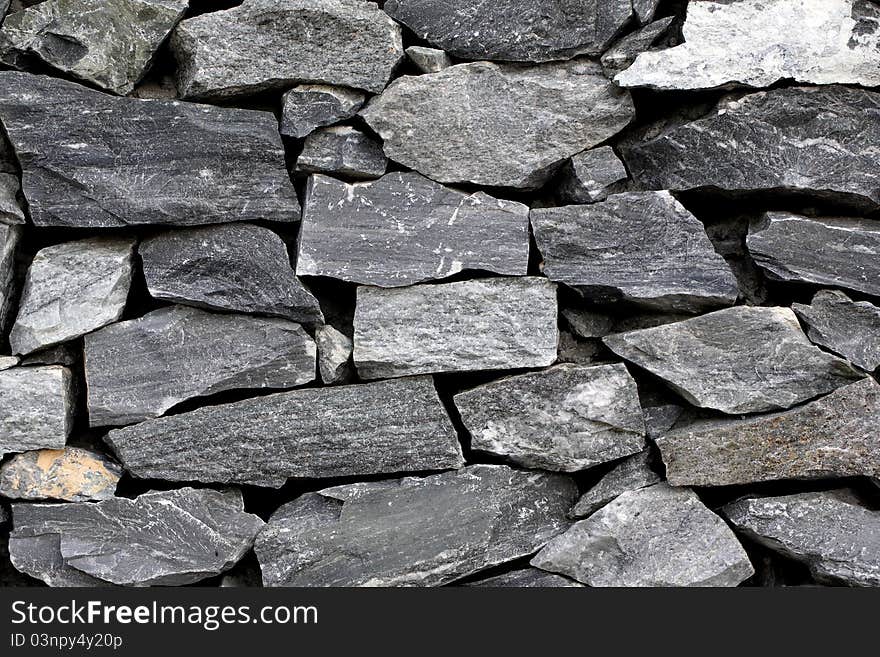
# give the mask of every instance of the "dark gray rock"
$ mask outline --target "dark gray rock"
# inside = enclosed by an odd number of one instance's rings
[[[604,146],[574,155],[570,162],[564,166],[558,194],[569,203],[593,203],[604,200],[612,193],[622,190],[622,184],[628,177],[626,169],[610,146]]]
[[[7,71],[0,73],[0,117],[23,169],[22,184],[32,220],[37,226],[116,227],[131,224],[198,224],[261,219],[292,222],[300,216],[297,197],[286,170],[283,149],[275,118],[271,113],[168,101],[114,97],[73,83],[47,77]]]
[[[434,476],[340,486],[304,496],[279,508],[258,538],[255,548],[266,586],[438,586],[497,565],[532,553],[569,526],[564,515],[577,493],[573,480],[561,475],[519,471],[502,466],[477,465]]]
[[[34,352],[24,357],[22,357],[20,361],[22,365],[62,365],[66,367],[77,367],[82,359],[82,345],[75,341],[67,342]]]
[[[583,587],[580,583],[574,581],[561,576],[534,568],[525,568],[471,582],[465,585],[472,587],[501,588],[549,588],[572,587]]]
[[[319,478],[433,470],[461,467],[463,461],[456,434],[429,377],[355,385],[291,391],[196,410],[111,431],[106,438],[127,470],[137,477],[178,481],[233,482],[280,488],[289,477]]]
[[[600,363],[608,360],[609,353],[598,340],[582,339],[568,330],[560,330],[557,356],[557,361],[561,363],[570,363],[582,365],[591,365]]]
[[[740,306],[663,326],[604,337],[603,341],[612,351],[661,378],[694,405],[734,414],[784,409],[831,391],[864,376],[846,362],[828,354],[811,344],[801,330],[794,313],[788,308],[766,308]]]
[[[412,46],[405,49],[408,57],[419,70],[424,73],[435,73],[446,68],[453,65],[451,60],[445,51],[437,49],[418,46]]]
[[[295,169],[296,173],[324,173],[359,179],[373,179],[381,177],[387,168],[387,160],[382,149],[382,145],[364,133],[348,126],[338,126],[314,131],[306,137],[303,149],[297,160]]]
[[[0,135],[0,225],[7,224],[23,224],[26,220],[20,201],[21,186],[20,185],[18,165],[11,147],[4,136]],[[2,13],[0,13],[0,20],[2,20]]]
[[[636,17],[639,23],[644,24],[650,22],[654,17],[661,2],[661,0],[631,0],[633,9]]]
[[[793,303],[792,308],[807,326],[807,334],[810,340],[842,356],[857,366],[869,372],[880,367],[880,307],[865,301],[854,302],[842,292],[831,290],[822,290],[814,296],[810,305]]]
[[[663,404],[655,406],[647,406],[643,408],[647,435],[651,440],[655,441],[672,428],[682,416],[686,410],[682,407],[675,404]]]
[[[352,339],[348,336],[329,325],[323,325],[316,329],[315,338],[318,351],[318,363],[321,379],[325,384],[344,383],[351,379],[354,373],[351,360],[353,345]]]
[[[492,370],[549,366],[556,360],[558,335],[556,285],[542,278],[491,278],[436,285],[423,285],[389,290],[362,286],[357,289],[357,303],[354,320],[354,360],[360,376],[369,379],[438,372]]]
[[[447,277],[465,270],[482,270],[511,275],[526,275],[529,255],[529,208],[520,203],[496,199],[482,192],[468,194],[445,187],[413,172],[401,173],[389,173],[376,182],[349,184],[317,174],[308,181],[297,259],[297,275],[326,276],[364,284],[386,287],[404,286],[427,280]]]
[[[619,40],[603,54],[600,60],[604,71],[607,76],[612,78],[618,73],[631,66],[640,54],[654,49],[663,41],[676,17],[670,16],[655,21],[625,36]]]
[[[55,366],[42,367],[14,367],[0,372],[0,455],[45,448],[63,448],[73,426],[75,401],[73,397],[71,372],[66,368]]]
[[[605,312],[580,308],[564,308],[561,313],[572,331],[578,336],[585,339],[600,338],[612,333],[616,322],[616,318]]]
[[[53,499],[77,502],[109,499],[113,498],[123,470],[116,464],[100,454],[76,447],[65,447],[58,450],[50,449],[31,451],[16,455],[0,467],[0,495],[13,499]]]
[[[304,138],[318,127],[330,125],[353,117],[364,104],[365,96],[361,91],[326,85],[299,85],[284,94],[282,101],[282,115],[280,129],[281,134],[296,138]]]
[[[15,274],[16,264],[16,257],[23,233],[22,227],[0,224],[0,340],[2,340],[12,308],[12,304],[16,296]]]
[[[625,458],[585,493],[581,497],[570,511],[569,516],[573,518],[581,518],[589,516],[622,494],[628,491],[638,490],[660,482],[661,478],[651,467],[651,450],[647,449],[634,455]]]

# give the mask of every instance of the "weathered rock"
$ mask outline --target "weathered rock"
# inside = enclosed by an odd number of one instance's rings
[[[523,568],[506,573],[471,582],[466,585],[472,587],[503,588],[547,588],[570,587],[583,587],[579,583],[561,576],[534,568]]]
[[[189,98],[215,99],[239,96],[289,86],[294,83],[307,82],[340,85],[380,93],[404,53],[400,28],[374,3],[358,0],[246,0],[243,4],[228,10],[211,12],[182,21],[172,35],[171,47],[178,61],[178,88],[182,96]]]
[[[343,383],[349,380],[353,374],[353,369],[350,364],[353,345],[351,338],[329,325],[324,325],[317,328],[315,336],[318,352],[318,363],[321,380],[326,384]]]
[[[15,296],[15,261],[17,252],[23,233],[21,227],[0,223],[0,340],[2,340],[10,315],[11,306]]]
[[[671,16],[655,21],[623,37],[604,53],[600,60],[604,71],[607,76],[612,77],[631,66],[640,54],[649,50],[653,50],[668,32],[670,27],[676,18]]]
[[[800,281],[842,287],[880,296],[880,221],[861,218],[829,218],[813,219],[788,213],[776,212],[766,214],[761,223],[750,232],[747,242],[749,251],[756,262],[771,278],[783,281]]]
[[[598,64],[584,59],[570,62],[527,67],[479,62],[453,66],[436,73],[398,78],[362,111],[362,116],[383,139],[387,157],[443,183],[467,182],[485,185],[533,189],[542,185],[567,158],[607,140],[626,126],[635,115],[630,97],[616,89],[603,75]]]
[[[529,208],[520,203],[496,199],[482,192],[468,194],[445,187],[413,172],[394,172],[375,182],[349,184],[321,175],[312,176],[308,183],[297,257],[297,275],[327,276],[369,285],[396,287],[449,276],[471,268],[522,277],[527,272],[529,253]]]
[[[625,492],[642,489],[660,482],[661,478],[651,467],[651,451],[647,449],[639,453],[624,459],[604,476],[591,488],[583,494],[568,514],[573,518],[581,518],[589,516]]]
[[[740,0],[736,2],[695,2],[689,4],[683,29],[684,43],[674,48],[639,56],[634,65],[616,77],[618,84],[627,87],[646,87],[666,90],[707,89],[731,85],[766,87],[784,79],[813,84],[855,84],[868,87],[880,85],[880,7],[861,0]]]
[[[85,365],[90,425],[97,426],[128,424],[159,416],[184,400],[236,389],[278,389],[299,386],[314,380],[316,373],[316,346],[314,340],[297,324],[282,319],[213,314],[199,309],[180,306],[171,306],[151,312],[141,318],[111,325],[85,337]]]
[[[27,273],[16,319],[9,336],[12,351],[17,354],[28,354],[37,350],[76,338],[119,319],[125,307],[131,282],[134,241],[126,238],[91,238],[84,240],[64,243],[44,248],[37,253]]]
[[[13,367],[19,364],[20,360],[18,356],[0,356],[0,371],[2,371]]]
[[[842,356],[857,366],[869,372],[880,367],[880,307],[865,301],[855,302],[841,292],[833,290],[822,290],[813,297],[811,305],[794,303],[792,308],[802,321],[807,324],[807,334],[810,340]]]
[[[78,366],[82,358],[82,344],[77,341],[63,343],[34,352],[26,356],[21,358],[20,363],[27,366],[34,365],[62,365],[66,367],[73,367]]]
[[[562,198],[571,203],[593,203],[605,200],[610,194],[620,190],[621,183],[627,180],[628,175],[624,166],[610,146],[604,146],[574,155],[570,162],[564,167],[560,184],[559,193]]]
[[[724,507],[723,512],[738,529],[754,540],[775,551],[806,564],[816,579],[822,582],[858,586],[880,586],[880,512],[868,509],[855,502],[848,490],[805,493],[779,497],[753,498],[742,499]]]
[[[56,69],[121,95],[129,94],[144,75],[164,40],[182,17],[188,6],[188,0],[47,0],[9,16],[0,31],[0,61],[13,66],[34,57]]]
[[[145,240],[139,248],[148,290],[153,297],[199,307],[233,312],[271,315],[309,324],[324,321],[318,302],[296,277],[291,266],[286,246],[280,237],[269,229],[248,224],[230,224],[173,231]]]
[[[185,488],[179,490],[149,492],[135,499],[113,498],[102,502],[40,505],[23,503],[13,505],[14,530],[10,537],[10,551],[13,563],[18,568],[45,581],[43,573],[25,569],[36,540],[57,537],[62,564],[94,578],[119,585],[136,586],[189,584],[227,570],[240,560],[250,548],[263,523],[258,517],[244,512],[241,494],[238,490],[222,491]]]
[[[437,372],[489,370],[548,366],[555,361],[558,338],[556,285],[542,278],[490,278],[437,285],[425,285],[387,290],[371,287],[358,287],[354,324],[354,361],[360,375],[369,379]]]
[[[297,160],[295,169],[297,173],[325,173],[360,179],[373,179],[381,177],[387,168],[387,161],[380,143],[359,130],[346,126],[339,126],[317,130],[306,137],[303,149]]]
[[[280,127],[281,134],[296,138],[304,138],[318,127],[330,125],[353,117],[364,104],[365,95],[361,92],[350,89],[325,85],[298,85],[283,95],[282,117]]]
[[[632,5],[636,18],[640,24],[644,24],[650,22],[654,17],[661,2],[661,0],[632,0]]]
[[[283,149],[275,118],[271,113],[168,101],[114,97],[70,82],[42,76],[7,71],[0,73],[0,118],[21,163],[23,192],[36,226],[115,227],[131,224],[166,224],[181,225],[250,220],[294,221],[300,216],[297,197],[286,170]]]
[[[99,454],[75,447],[67,447],[58,450],[46,449],[18,454],[0,468],[0,495],[14,499],[56,499],[76,502],[109,499],[113,497],[122,472],[118,465]]]
[[[612,332],[616,322],[616,318],[605,312],[580,308],[564,308],[561,313],[573,332],[580,337],[588,339],[604,337]]]
[[[65,368],[54,366],[42,367],[15,367],[0,372],[0,455],[44,448],[63,448],[72,428],[75,402],[73,398],[71,372]]]
[[[705,507],[694,492],[686,488],[673,488],[661,483],[643,489],[625,492],[589,517],[576,523],[565,533],[550,541],[531,562],[534,566],[571,577],[591,586],[646,586],[661,587],[700,586],[736,586],[755,572],[744,550],[724,521]]]
[[[108,582],[92,577],[81,571],[66,565],[60,551],[60,536],[56,533],[43,534],[17,538],[14,543],[16,552],[12,553],[13,541],[9,541],[10,549],[5,556],[17,571],[39,580],[52,587],[111,587]],[[38,508],[43,505],[30,505]]]
[[[667,192],[633,192],[611,196],[602,203],[531,210],[531,217],[536,243],[544,258],[543,271],[548,278],[582,290],[588,296],[612,300],[621,298],[662,310],[692,311],[733,304],[738,294],[736,279],[721,255],[716,253],[701,223]]]
[[[671,429],[684,414],[684,408],[675,404],[662,404],[655,406],[647,406],[643,407],[645,421],[646,431],[648,438],[655,441]]]
[[[518,471],[502,466],[478,465],[421,479],[411,478],[343,486],[305,495],[276,511],[254,545],[266,586],[434,586],[444,584],[493,566],[530,554],[568,527],[564,515],[577,493],[573,481],[562,475]]]
[[[127,470],[137,477],[177,481],[234,482],[280,488],[289,477],[317,478],[433,470],[461,467],[463,461],[456,434],[429,377],[370,384],[299,390],[209,407],[112,431],[106,437]]]
[[[21,189],[18,175],[13,166],[4,161],[3,146],[0,144],[0,224],[23,224],[26,220],[19,201],[19,196]],[[5,141],[1,137],[0,142]]]
[[[454,396],[454,402],[472,439],[471,448],[508,458],[512,462],[530,468],[574,472],[638,452],[644,448],[644,423],[635,382],[623,364],[588,367],[564,364],[540,372],[526,373],[485,384]]]
[[[692,404],[734,414],[784,409],[831,391],[864,376],[844,361],[828,354],[811,344],[801,330],[794,314],[789,308],[740,307],[721,310],[681,322],[606,337],[602,340],[612,351],[661,378]]]
[[[557,361],[561,363],[572,363],[582,365],[593,365],[608,359],[609,353],[598,340],[585,340],[566,330],[560,330],[557,354]]]
[[[448,67],[453,65],[451,60],[445,51],[438,49],[416,46],[412,46],[405,49],[408,57],[418,69],[424,73],[435,73]]]

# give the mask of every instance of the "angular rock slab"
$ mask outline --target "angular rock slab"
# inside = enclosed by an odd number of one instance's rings
[[[362,106],[365,100],[364,94],[355,90],[325,85],[299,85],[284,94],[282,101],[282,117],[280,127],[280,134],[295,138],[304,138],[318,127],[330,125],[353,117]]]
[[[445,51],[437,49],[418,46],[409,46],[405,51],[407,56],[420,71],[424,73],[436,73],[454,64]]]
[[[73,427],[75,404],[72,387],[72,376],[70,370],[56,366],[41,367],[14,367],[0,372],[0,455],[46,448],[62,449]]]
[[[20,195],[21,189],[18,164],[10,145],[4,135],[0,140],[0,224],[24,224],[26,220],[20,201]],[[0,12],[0,21],[2,21],[2,12]]]
[[[511,572],[486,578],[468,583],[466,586],[475,587],[498,588],[549,588],[582,587],[580,583],[574,581],[561,576],[534,568],[522,568]]]
[[[265,524],[257,516],[245,513],[241,493],[236,490],[222,491],[185,488],[177,490],[149,492],[135,499],[113,498],[102,502],[40,505],[21,503],[12,506],[15,529],[10,537],[10,553],[15,567],[27,560],[34,542],[42,537],[59,537],[60,554],[64,565],[87,575],[113,584],[129,586],[180,585],[189,584],[228,570],[252,547],[255,536]],[[34,576],[42,579],[40,572],[28,572]]]
[[[13,499],[52,499],[78,502],[110,499],[114,496],[117,484],[122,475],[122,468],[100,454],[76,447],[66,447],[59,450],[46,449],[18,454],[0,467],[0,495]]]
[[[40,250],[36,255],[27,273],[16,319],[9,336],[12,353],[23,355],[76,338],[118,320],[124,311],[132,278],[134,241],[124,238],[104,238],[100,237],[54,245]]]
[[[514,463],[530,468],[572,472],[635,453],[644,448],[644,422],[635,382],[623,364],[590,367],[562,364],[544,371],[519,375],[488,383],[454,396],[454,403],[472,439],[471,448],[507,458]]]
[[[709,586],[736,586],[755,572],[744,550],[724,521],[705,507],[694,492],[686,488],[674,488],[662,483],[639,490],[625,492],[587,519],[575,523],[568,531],[549,542],[531,562],[534,566],[571,577],[590,586],[658,587]]]
[[[15,293],[15,259],[24,231],[19,227],[0,223],[0,339],[4,335],[12,304]]]
[[[218,99],[240,96],[289,86],[293,83],[310,82],[351,87],[376,93],[382,90],[404,53],[400,27],[373,3],[360,0],[246,0],[240,5],[231,9],[204,14],[182,21],[172,35],[171,46],[179,65],[177,83],[180,94],[185,98]]]
[[[621,38],[601,56],[600,61],[606,75],[611,78],[625,69],[629,68],[641,53],[651,50],[655,50],[659,48],[658,42],[662,44],[669,35],[669,29],[676,17],[670,16],[655,21]]]
[[[880,8],[862,0],[740,0],[736,2],[694,2],[689,4],[683,29],[684,43],[673,48],[640,55],[632,66],[614,79],[623,87],[645,87],[662,90],[683,90],[706,89],[735,85],[766,87],[782,80],[818,85],[837,83],[880,87]]]
[[[836,353],[862,369],[870,372],[880,367],[880,307],[865,301],[854,302],[842,292],[831,290],[822,290],[814,296],[810,305],[794,303],[791,308],[807,326],[807,335],[811,341]]]
[[[623,129],[635,115],[631,99],[605,79],[598,64],[585,60],[526,67],[479,62],[452,66],[437,73],[397,78],[381,95],[372,100],[360,114],[383,139],[386,156],[441,183],[471,183],[483,185],[532,189],[543,185],[565,159],[605,141]]]
[[[544,258],[543,271],[548,278],[582,290],[587,295],[602,298],[631,300],[660,310],[697,311],[733,304],[739,295],[736,279],[723,257],[715,251],[701,222],[691,214],[668,192],[634,192],[614,195],[601,203],[532,210],[531,217],[536,243]]]
[[[496,199],[482,192],[468,194],[445,187],[416,173],[389,173],[376,182],[349,184],[321,175],[312,176],[308,183],[299,241],[297,275],[326,276],[359,283],[384,287],[406,286],[426,280],[444,278],[468,269],[484,270],[507,275],[526,275],[529,256],[529,208],[521,203]]]
[[[749,413],[785,409],[831,391],[864,376],[846,362],[828,354],[811,344],[801,330],[794,313],[788,308],[749,307],[739,306],[663,326],[607,336],[602,340],[612,351],[662,379],[692,404],[732,414]]]
[[[372,179],[379,178],[386,172],[387,162],[381,144],[359,130],[346,126],[337,126],[315,131],[306,137],[303,149],[296,162],[295,171],[299,173],[323,173],[359,179]]]
[[[843,583],[853,586],[880,586],[880,512],[868,509],[855,502],[848,490],[840,490],[775,497],[741,499],[723,508],[723,512],[741,532],[772,550],[806,564],[817,581],[835,584]]]
[[[188,0],[60,0],[47,0],[9,16],[0,31],[0,60],[13,66],[34,57],[56,69],[120,95],[129,94],[145,74],[157,51],[188,8]]]
[[[29,204],[30,215],[36,225],[91,228],[146,224],[188,225],[248,220],[295,221],[299,216],[299,204],[285,167],[284,151],[275,118],[271,113],[169,101],[119,98],[58,79],[15,72],[0,72],[0,119],[21,162],[23,192]]]
[[[605,200],[623,182],[627,180],[628,174],[623,164],[608,145],[575,154],[563,170],[559,193],[569,203],[593,203]]]
[[[651,469],[651,451],[646,449],[639,453],[624,459],[603,477],[595,485],[582,495],[568,514],[573,518],[580,518],[589,516],[625,492],[641,489],[659,483],[662,478]]]
[[[489,567],[531,554],[569,526],[564,514],[576,495],[574,481],[562,475],[520,471],[501,466],[477,465],[421,479],[412,478],[347,485],[307,494],[278,509],[254,545],[266,586],[439,586]]]
[[[278,488],[290,477],[321,478],[459,468],[463,463],[460,444],[429,376],[369,384],[298,390],[200,409],[111,431],[106,439],[128,471],[137,477],[175,481],[232,482]]]
[[[766,214],[761,222],[750,231],[747,240],[748,249],[757,264],[772,278],[777,280],[814,283],[841,287],[880,296],[880,221],[861,218],[822,218],[814,219],[782,212]],[[817,250],[816,244],[823,246]]]
[[[436,285],[423,285],[388,290],[372,287],[358,287],[354,322],[354,362],[361,377],[367,379],[394,377],[426,373],[544,367],[555,362],[558,338],[556,285],[542,278],[491,278]]]
[[[350,365],[353,346],[352,339],[330,325],[324,325],[316,329],[315,338],[318,351],[318,368],[321,379],[325,384],[343,383],[353,376],[353,369]]]
[[[237,389],[272,389],[291,388],[313,381],[316,375],[316,346],[314,340],[297,324],[281,319],[216,314],[182,306],[172,306],[153,311],[138,319],[117,323],[85,336],[85,369],[88,392],[89,419],[91,426],[123,425],[156,417],[185,400]]]

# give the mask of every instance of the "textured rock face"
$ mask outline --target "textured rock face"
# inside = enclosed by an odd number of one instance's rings
[[[236,563],[250,548],[263,523],[258,517],[244,512],[240,492],[184,489],[146,493],[135,499],[115,498],[101,502],[52,505],[14,504],[12,509],[15,528],[10,538],[10,551],[13,562],[19,569],[45,581],[44,573],[26,568],[33,552],[40,553],[40,538],[57,537],[61,561],[66,566],[94,578],[119,585],[137,586],[189,584],[224,571]]]
[[[178,88],[182,96],[189,98],[227,98],[288,86],[292,83],[309,82],[345,86],[375,92],[382,91],[403,53],[400,27],[373,3],[362,0],[246,0],[240,7],[204,14],[181,22],[172,35],[171,46],[179,63]]]
[[[56,366],[42,367],[17,367],[0,371],[0,407],[3,411],[0,421],[0,455],[44,448],[63,448],[72,427],[74,407],[71,373],[68,369]]]
[[[424,73],[435,73],[452,65],[452,62],[446,52],[442,50],[417,46],[406,47],[406,53],[408,57],[419,70]]]
[[[315,337],[318,350],[318,363],[321,380],[326,384],[346,382],[353,373],[350,363],[353,345],[352,339],[328,324],[317,328]]]
[[[122,472],[120,467],[102,455],[75,447],[67,447],[59,450],[46,449],[18,454],[0,468],[0,495],[14,499],[53,499],[77,502],[109,499],[113,497]]]
[[[296,169],[297,173],[325,173],[359,179],[373,179],[381,177],[385,172],[387,165],[387,160],[380,144],[362,132],[346,126],[339,126],[315,131],[306,138],[303,150],[297,160]]]
[[[663,41],[674,21],[674,17],[665,17],[649,24],[623,37],[604,53],[600,60],[604,71],[607,76],[612,78],[621,71],[630,67],[640,54],[649,50],[654,50],[658,43]]]
[[[317,128],[345,120],[354,116],[364,103],[365,97],[363,93],[350,89],[325,85],[299,85],[284,94],[280,132],[284,135],[296,138],[303,138]]]
[[[880,85],[880,7],[861,0],[740,0],[736,2],[689,2],[683,30],[684,43],[674,48],[640,55],[634,65],[616,77],[618,84],[627,87],[646,87],[665,90],[686,89],[706,89],[736,84],[763,88],[784,79],[813,84],[854,84],[868,87]],[[794,25],[800,25],[803,29],[790,29]]]
[[[10,313],[14,294],[15,282],[14,278],[15,270],[15,258],[23,232],[20,227],[7,225],[0,223],[0,337],[4,333]]]
[[[19,158],[23,172],[23,192],[29,203],[30,214],[36,226],[115,227],[131,224],[197,224],[259,219],[291,222],[299,217],[298,201],[284,166],[284,153],[274,116],[270,113],[168,101],[116,98],[66,81],[16,72],[0,72],[0,119]],[[198,165],[194,168],[193,153],[198,153]]]
[[[847,491],[830,491],[817,493],[805,493],[780,497],[752,498],[737,501],[724,508],[725,515],[745,534],[769,548],[791,558],[804,562],[819,581],[857,586],[880,586],[880,513],[867,509],[854,502]]]
[[[354,360],[360,376],[368,379],[436,372],[489,370],[548,366],[555,361],[558,340],[556,286],[543,278],[490,278],[442,285],[426,285],[390,290],[359,286],[354,323]]]
[[[707,509],[692,490],[672,488],[663,483],[642,489],[624,493],[587,519],[577,522],[565,533],[551,541],[532,561],[532,565],[569,576],[591,586],[736,586],[755,572],[744,550],[723,520]]]
[[[793,303],[792,308],[807,326],[807,334],[810,340],[842,356],[857,366],[869,372],[880,366],[880,307],[865,301],[854,302],[842,292],[831,290],[822,290],[814,296],[810,305]]]
[[[474,466],[421,479],[412,478],[342,486],[303,496],[279,509],[259,536],[255,548],[266,586],[434,586],[444,584],[492,566],[530,554],[568,527],[564,514],[577,492],[573,482],[565,476],[513,470],[503,466]]]
[[[496,588],[549,588],[572,587],[581,587],[582,585],[572,580],[534,568],[525,568],[471,582],[466,586]]]
[[[801,330],[794,313],[786,308],[734,307],[676,323],[606,337],[602,341],[616,353],[661,378],[694,405],[733,414],[784,409],[835,389],[863,376],[844,361],[825,353],[811,344]]]
[[[429,377],[287,392],[197,410],[112,431],[106,439],[129,472],[138,477],[178,481],[233,482],[280,488],[289,477],[321,478],[380,473],[412,472],[460,467],[463,462],[455,432]]]
[[[634,116],[632,101],[604,78],[598,65],[584,60],[527,67],[478,62],[453,66],[433,74],[400,77],[362,111],[363,118],[383,137],[386,156],[442,183],[468,182],[502,187],[533,188],[542,185],[565,159],[600,143],[623,129]]]
[[[0,60],[14,66],[19,59],[35,57],[58,70],[122,95],[130,93],[146,71],[160,45],[182,17],[188,6],[187,0],[47,0],[8,17],[0,31]]]
[[[18,166],[10,145],[5,137],[0,137],[0,228],[4,224],[16,224],[25,223],[25,216],[19,201],[20,189],[19,173]],[[2,11],[0,11],[0,20],[2,20]]]
[[[318,302],[294,275],[285,244],[277,235],[268,229],[247,224],[236,224],[171,231],[146,240],[138,248],[148,289],[152,297],[200,307],[225,311],[271,315],[309,324],[324,320]]]
[[[20,360],[17,356],[0,356],[0,371],[6,370],[19,364]]]
[[[509,458],[512,462],[531,468],[567,471],[576,471],[638,452],[644,447],[644,423],[635,382],[622,364],[588,367],[564,364],[542,372],[530,373],[499,380],[456,395],[453,401],[472,437],[471,448]]]
[[[392,173],[375,182],[350,185],[325,176],[316,175],[309,179],[299,241],[297,274],[327,276],[374,286],[396,287],[449,276],[467,269],[476,269],[511,275],[526,275],[529,255],[529,208],[523,204],[496,199],[482,192],[467,194],[447,188],[416,173]]]
[[[611,147],[604,146],[574,155],[569,163],[565,166],[559,192],[564,199],[571,203],[593,203],[604,200],[618,188],[619,184],[627,180],[627,173],[623,163],[619,160]]]
[[[582,495],[569,513],[569,517],[578,518],[587,517],[619,496],[628,491],[638,490],[660,482],[662,478],[650,467],[651,455],[651,450],[645,450],[623,460],[603,477],[599,482]]]
[[[182,306],[174,306],[154,311],[138,319],[114,324],[85,337],[85,361],[90,425],[97,426],[128,424],[159,416],[177,404],[188,399],[234,389],[290,388],[313,381],[316,370],[316,346],[314,340],[297,324],[279,318],[258,318],[239,315],[220,315]]]
[[[583,290],[586,295],[630,300],[663,310],[693,311],[734,304],[738,291],[735,277],[721,255],[716,253],[700,221],[692,215],[667,192],[635,192],[615,195],[601,203],[589,206],[578,205],[532,210],[531,217],[536,243],[544,258],[544,274],[551,279]]]
[[[38,252],[31,265],[24,284],[18,313],[9,337],[13,353],[27,354],[75,338],[120,319],[125,306],[131,282],[134,243],[128,239],[116,238],[94,238],[47,247]]]

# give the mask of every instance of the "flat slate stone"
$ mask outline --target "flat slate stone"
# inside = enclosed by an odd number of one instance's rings
[[[617,74],[630,67],[639,55],[650,50],[655,50],[659,47],[658,42],[662,42],[669,32],[669,28],[675,20],[675,16],[669,16],[648,24],[621,38],[602,55],[600,59],[605,74],[612,78]]]
[[[574,578],[590,586],[638,587],[736,586],[753,574],[754,570],[745,551],[722,519],[706,508],[694,492],[686,488],[673,488],[661,483],[643,489],[625,492],[587,519],[575,523],[568,531],[549,542],[531,562],[534,566]]]
[[[831,391],[864,376],[846,362],[824,352],[810,343],[801,330],[794,313],[788,308],[738,306],[680,322],[605,337],[603,341],[612,351],[662,379],[693,405],[734,414],[781,410]]]
[[[602,300],[628,300],[663,311],[699,311],[733,304],[739,295],[736,279],[723,257],[716,252],[701,222],[691,214],[668,192],[633,192],[613,195],[603,202],[592,205],[575,205],[531,210],[531,219],[536,243],[544,258],[543,271],[547,277],[583,291],[585,295]]]
[[[529,254],[529,207],[520,203],[496,199],[482,192],[468,194],[445,187],[413,172],[388,174],[375,182],[348,184],[326,176],[314,175],[308,181],[297,258],[297,275],[326,276],[359,283],[384,287],[405,286],[427,280],[444,278],[466,270],[482,270],[502,274],[523,276],[527,273]]]
[[[635,115],[631,97],[613,86],[604,76],[599,65],[586,59],[527,67],[480,62],[455,65],[436,73],[398,78],[360,113],[383,140],[386,156],[441,183],[472,183],[482,185],[534,189],[545,183],[565,160],[608,139],[623,129]]]
[[[320,478],[434,470],[460,467],[464,463],[456,434],[429,376],[369,384],[298,390],[208,407],[111,431],[106,439],[127,470],[136,477],[175,481],[232,482],[279,488],[289,477]]]
[[[289,86],[294,83],[309,82],[351,87],[377,93],[383,89],[404,53],[400,27],[373,3],[360,0],[246,0],[241,5],[228,10],[211,12],[182,21],[172,35],[171,46],[179,65],[177,85],[181,95],[188,98],[219,99],[241,96]]]
[[[229,224],[172,231],[144,240],[138,248],[149,293],[155,298],[203,308],[241,313],[270,315],[308,324],[321,323],[323,318],[318,301],[295,276],[285,244],[281,238],[269,229],[248,224]]]
[[[549,366],[556,360],[558,336],[556,286],[544,278],[529,277],[525,278],[491,278],[436,285],[423,285],[389,290],[363,286],[358,288],[354,325],[354,361],[361,378],[370,379],[438,372],[493,370]]]
[[[321,379],[326,384],[343,383],[348,381],[354,374],[351,362],[353,343],[351,338],[330,325],[323,325],[316,329],[315,338],[318,350],[318,367]]]
[[[282,99],[282,117],[280,127],[280,134],[295,138],[304,138],[318,127],[330,125],[353,117],[364,104],[365,96],[361,91],[327,85],[298,85],[285,93]]]
[[[127,238],[98,237],[79,241],[62,243],[41,249],[36,255],[27,273],[16,318],[9,337],[13,353],[23,355],[73,339],[118,320],[121,316],[126,304],[132,277],[134,242]]]
[[[347,485],[307,494],[279,508],[259,536],[255,548],[266,586],[439,586],[488,568],[532,553],[569,526],[564,514],[577,493],[573,480],[563,475],[513,470],[504,466],[478,465],[420,479],[413,478]]]
[[[159,224],[186,225],[249,220],[294,221],[299,218],[299,203],[285,167],[284,150],[273,113],[168,101],[114,97],[67,81],[24,73],[0,71],[0,119],[21,162],[23,190],[34,225],[86,228],[117,227],[132,224]]]
[[[471,582],[465,585],[472,587],[499,588],[546,588],[583,587],[579,582],[534,568],[523,568],[506,573]]]
[[[407,56],[420,71],[424,73],[434,73],[453,65],[452,61],[449,57],[447,53],[443,50],[418,46],[409,46],[405,51]]]
[[[870,372],[880,367],[880,307],[865,301],[855,302],[843,293],[835,290],[821,290],[814,296],[810,305],[795,303],[792,308],[798,316],[807,326],[807,335],[811,341],[836,353],[862,369]]]
[[[33,576],[45,580],[42,572],[26,568],[27,563],[43,560],[45,547],[39,545],[40,540],[50,537],[55,540],[64,566],[105,582],[124,586],[177,585],[190,584],[225,571],[237,563],[251,547],[255,536],[265,524],[257,516],[245,513],[241,494],[238,490],[183,489],[149,492],[134,499],[114,498],[102,502],[41,505],[22,503],[12,505],[14,529],[9,542],[11,558],[16,567]]]
[[[605,200],[610,194],[622,190],[622,184],[629,178],[624,166],[610,146],[603,146],[598,148],[585,151],[572,157],[570,162],[566,164],[563,170],[559,190],[560,197],[573,204],[582,204],[593,203]]]
[[[635,453],[644,448],[645,427],[635,382],[623,364],[591,366],[562,364],[544,371],[523,374],[488,383],[454,396],[454,403],[472,439],[471,448],[507,458],[514,463],[530,468],[572,472]]]
[[[73,396],[71,372],[65,368],[57,366],[41,367],[14,367],[0,372],[0,455],[46,448],[63,448],[73,426],[75,401]]]
[[[237,389],[279,389],[296,387],[314,380],[316,375],[316,343],[299,325],[283,319],[214,314],[199,309],[182,306],[172,306],[153,311],[138,319],[117,323],[85,336],[85,371],[88,390],[89,419],[91,426],[123,425],[159,416],[185,400]]]
[[[52,499],[76,502],[102,500],[113,498],[117,484],[122,475],[122,469],[104,456],[81,448],[67,447],[58,450],[48,449],[26,452],[15,456],[0,467],[0,495],[13,499]]]
[[[604,476],[580,498],[570,511],[569,516],[573,518],[581,518],[589,516],[625,492],[642,489],[660,482],[661,478],[651,467],[651,449],[647,449],[624,459]]]
[[[4,335],[15,295],[15,281],[16,255],[24,232],[19,226],[7,225],[0,222],[0,340]]]
[[[299,173],[324,173],[359,179],[373,179],[381,177],[386,171],[387,161],[380,143],[359,130],[346,126],[337,126],[314,131],[306,137],[303,149],[296,162],[295,171]]]

